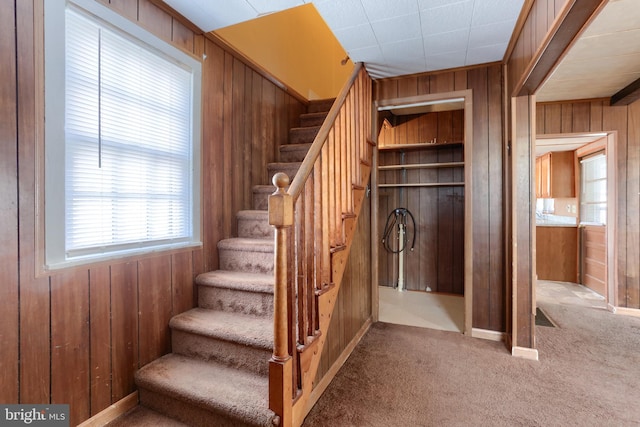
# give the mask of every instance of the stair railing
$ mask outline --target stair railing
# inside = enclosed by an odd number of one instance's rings
[[[273,181],[277,191],[269,197],[269,223],[275,227],[274,349],[270,364],[270,381],[269,406],[279,416],[281,425],[300,425],[306,414],[305,403],[309,398],[318,366],[335,298],[346,264],[346,257],[370,172],[373,147],[371,140],[372,94],[371,80],[362,64],[356,64],[354,71],[336,99],[290,186],[288,177],[283,173],[275,174]]]

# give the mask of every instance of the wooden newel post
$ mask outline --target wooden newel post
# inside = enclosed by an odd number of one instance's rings
[[[287,175],[283,173],[277,173],[273,178],[273,183],[276,187],[276,191],[270,196],[268,202],[269,224],[275,227],[275,246],[274,263],[275,277],[274,300],[274,346],[273,353],[269,366],[269,408],[280,416],[280,426],[288,426],[292,425],[292,360],[288,348],[287,301],[287,237],[288,229],[293,225],[293,199],[285,190],[290,181]]]

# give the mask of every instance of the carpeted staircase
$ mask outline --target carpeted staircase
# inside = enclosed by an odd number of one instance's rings
[[[273,324],[274,248],[273,229],[268,223],[268,196],[275,190],[272,184],[254,186],[253,210],[237,212],[238,237],[223,240],[218,243],[220,270],[205,273],[197,277],[198,295],[198,307],[173,317],[170,322],[173,352],[141,368],[135,376],[141,406],[116,421],[112,425],[173,425],[171,419],[195,426],[271,426],[279,424],[279,419],[268,407],[268,363],[273,349]],[[292,180],[334,100],[312,101],[306,114],[301,115],[299,127],[290,130],[289,143],[280,147],[280,162],[268,164],[269,180],[278,172],[285,172]]]

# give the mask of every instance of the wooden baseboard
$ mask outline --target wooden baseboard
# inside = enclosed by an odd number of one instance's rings
[[[325,391],[340,369],[344,364],[355,348],[369,329],[372,324],[372,317],[369,317],[355,336],[331,367],[312,391],[308,401],[304,410],[305,417]]]
[[[479,328],[472,328],[472,338],[478,338],[492,341],[503,342],[506,340],[506,335],[504,332],[500,332],[496,331],[483,329]]]
[[[127,396],[106,408],[89,419],[78,425],[78,427],[96,427],[103,426],[132,409],[138,405],[138,391],[135,391]]]
[[[523,347],[513,346],[512,349],[512,356],[525,359],[539,361],[537,349]]]
[[[636,317],[640,317],[640,309],[627,308],[623,307],[615,307],[613,311],[616,315],[617,314]]]

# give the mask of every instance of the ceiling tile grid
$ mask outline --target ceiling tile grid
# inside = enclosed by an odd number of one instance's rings
[[[163,0],[206,32],[255,18],[270,13],[308,3],[312,3],[354,62],[364,62],[374,78],[387,77],[476,64],[501,60],[524,0],[224,0]]]

